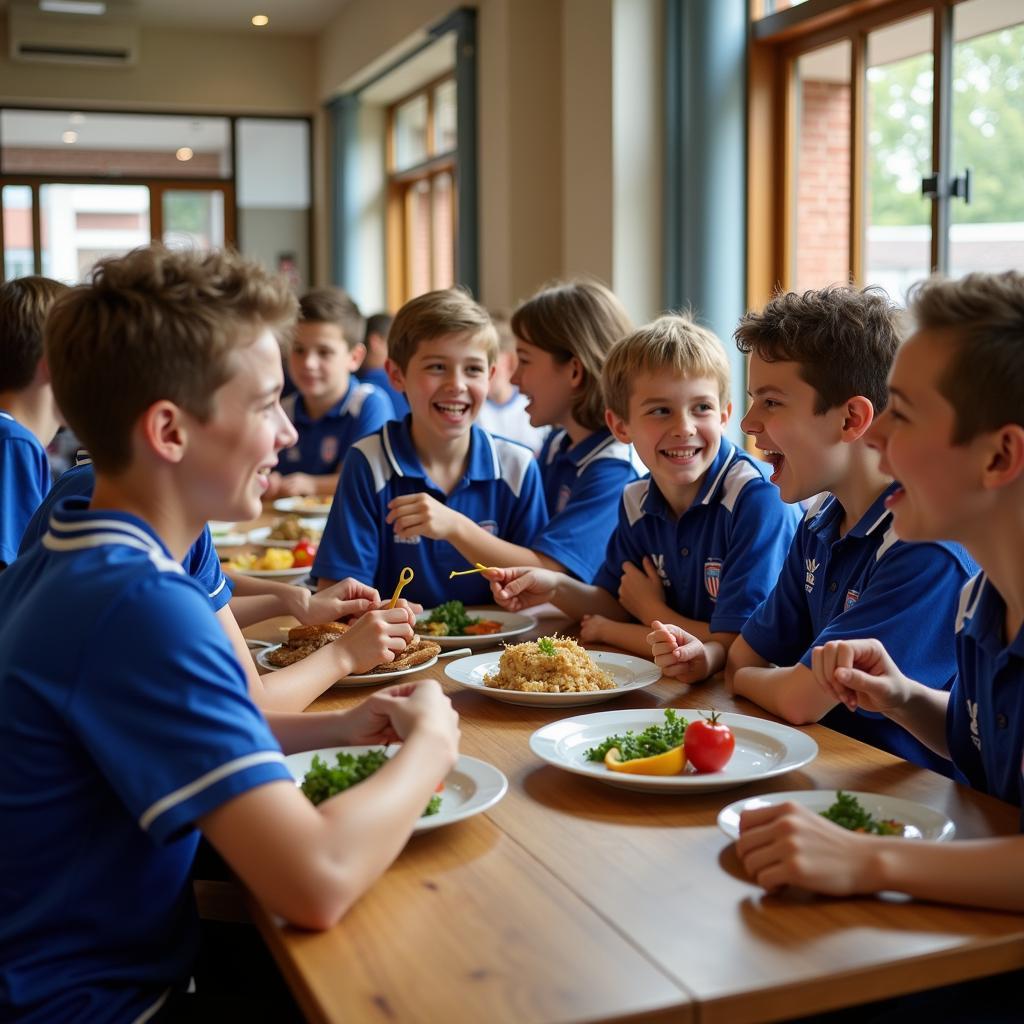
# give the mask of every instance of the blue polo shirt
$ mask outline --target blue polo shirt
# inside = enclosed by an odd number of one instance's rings
[[[760,656],[777,665],[788,666],[799,662],[810,668],[813,647],[834,639],[875,638],[882,642],[902,672],[937,689],[949,689],[957,670],[953,638],[960,589],[977,567],[960,545],[933,542],[911,543],[899,541],[892,528],[892,518],[883,501],[899,485],[893,484],[880,495],[859,521],[842,538],[838,533],[845,511],[833,495],[827,494],[809,509],[798,530],[775,588],[742,629],[742,636]],[[951,765],[883,715],[836,706],[821,721],[824,725],[949,776]]]
[[[31,518],[23,536],[18,553],[23,556],[44,534],[50,525],[51,513],[59,500],[69,497],[81,497],[91,499],[95,485],[95,475],[88,452],[83,449],[77,453],[75,466],[66,471],[55,482],[50,492]],[[187,554],[182,564],[187,574],[197,581],[207,595],[215,611],[227,605],[232,596],[232,585],[222,571],[220,561],[207,525]]]
[[[8,413],[0,409],[0,567],[15,560],[21,539],[31,517],[49,491],[51,484],[51,473],[45,449],[33,433],[19,423]]]
[[[282,405],[298,433],[297,444],[280,453],[278,469],[283,474],[299,472],[315,475],[325,475],[337,472],[347,452],[354,442],[378,429],[394,417],[394,409],[388,396],[371,384],[362,384],[350,377],[348,388],[343,398],[318,419],[309,417],[302,395],[296,393],[284,399]]]
[[[386,369],[382,367],[368,369],[362,369],[355,374],[360,381],[371,384],[386,394],[391,400],[394,411],[394,418],[401,419],[410,411],[405,394],[397,390],[391,385]]]
[[[142,520],[122,512],[88,510],[85,498],[59,501],[52,514],[53,528],[0,577],[0,835],[0,1019],[109,1022],[136,1020],[159,1004],[170,986],[188,977],[198,941],[190,871],[198,840],[195,822],[237,796],[269,782],[290,779],[278,744],[248,695],[246,677],[204,594]]]
[[[958,675],[952,687],[947,713],[947,742],[954,765],[972,787],[1014,804],[1022,805],[1022,757],[1024,753],[1024,629],[1006,645],[1004,641],[1006,606],[1000,594],[982,573],[966,584],[962,594],[956,629],[956,648]]]
[[[592,582],[617,597],[625,561],[642,568],[644,556],[652,559],[665,588],[665,602],[682,616],[709,624],[713,632],[738,632],[770,592],[778,576],[801,516],[799,508],[784,504],[759,463],[724,438],[693,502],[678,520],[651,477],[626,485],[619,508],[618,525],[609,543],[604,563]]]
[[[528,546],[560,562],[569,573],[586,582],[591,581],[601,565],[609,538],[616,527],[618,500],[625,486],[646,471],[630,446],[617,441],[606,428],[596,432],[573,446],[566,430],[552,431],[545,441],[538,458],[550,520]]]
[[[402,421],[391,421],[376,433],[357,442],[345,459],[338,487],[312,570],[314,577],[337,580],[350,576],[377,588],[384,598],[391,596],[403,567],[412,567],[416,578],[402,591],[404,597],[430,607],[454,598],[469,604],[486,604],[492,601],[489,584],[477,574],[448,579],[451,570],[468,569],[467,559],[448,542],[421,537],[399,539],[386,521],[389,501],[398,496],[425,492],[504,540],[526,547],[546,519],[540,476],[532,452],[521,444],[492,436],[474,425],[471,430],[468,464],[464,476],[447,496],[427,475],[412,445],[411,416]]]

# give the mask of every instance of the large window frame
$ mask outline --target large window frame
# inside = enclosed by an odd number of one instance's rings
[[[931,170],[943,184],[951,181],[951,105],[954,8],[965,0],[813,0],[763,16],[764,0],[753,4],[748,67],[748,229],[747,296],[750,306],[762,305],[778,288],[792,288],[796,238],[793,211],[795,184],[794,151],[798,126],[796,62],[804,54],[847,39],[852,51],[850,139],[849,265],[853,281],[864,284],[866,58],[868,35],[873,31],[917,15],[932,13],[933,90]],[[946,187],[931,202],[930,268],[934,271],[947,268],[951,197]]]

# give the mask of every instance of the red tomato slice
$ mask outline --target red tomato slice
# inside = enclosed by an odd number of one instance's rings
[[[725,767],[732,755],[735,747],[735,738],[728,726],[720,723],[718,714],[713,712],[708,719],[698,719],[690,723],[684,735],[684,751],[687,760],[698,773],[716,772]]]

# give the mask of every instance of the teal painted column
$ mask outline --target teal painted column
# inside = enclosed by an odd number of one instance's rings
[[[357,199],[355,191],[359,101],[356,93],[348,93],[338,97],[327,104],[330,122],[331,173],[330,177],[332,214],[331,257],[331,281],[352,294],[356,289],[357,282],[353,279],[358,262],[357,234],[355,227],[358,221]]]
[[[690,307],[700,321],[713,329],[724,342],[733,372],[733,417],[729,434],[735,439],[741,436],[737,425],[745,407],[744,362],[730,338],[738,319],[745,310],[746,220],[746,68],[748,12],[747,0],[666,0],[666,58],[665,293],[666,308]]]

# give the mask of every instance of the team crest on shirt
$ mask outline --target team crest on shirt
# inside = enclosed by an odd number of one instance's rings
[[[805,562],[806,573],[805,578],[805,589],[807,593],[811,593],[815,585],[815,574],[820,567],[819,563],[814,558],[807,558]]]
[[[490,534],[496,536],[498,533],[498,525],[496,521],[492,520],[485,520],[478,523],[481,528]]]
[[[717,601],[719,588],[722,564],[722,560],[715,558],[708,558],[704,565],[704,581],[706,590],[713,601]]]
[[[335,462],[338,456],[339,448],[338,438],[334,436],[325,436],[321,442],[320,449],[320,457],[323,462],[327,463],[331,463]]]
[[[978,702],[967,699],[966,703],[970,721],[970,729],[971,739],[976,748],[980,751],[982,747],[978,722]]]
[[[559,489],[556,504],[556,513],[562,512],[566,507],[571,496],[571,490],[569,486],[563,484]]]
[[[852,608],[857,602],[860,596],[859,591],[851,588],[851,589],[847,591],[844,604],[844,612]]]

